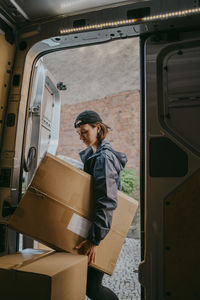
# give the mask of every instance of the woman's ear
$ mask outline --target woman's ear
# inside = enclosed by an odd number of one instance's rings
[[[98,123],[97,128],[97,132],[98,134],[101,130],[101,127]]]

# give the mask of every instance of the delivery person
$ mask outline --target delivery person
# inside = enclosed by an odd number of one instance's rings
[[[95,214],[86,240],[77,245],[76,249],[82,249],[84,254],[88,255],[88,265],[95,261],[96,249],[100,243],[107,235],[111,227],[113,211],[117,206],[117,190],[121,189],[120,172],[124,167],[127,161],[126,155],[122,153],[114,151],[109,143],[105,139],[106,136],[110,128],[102,122],[102,120],[96,112],[92,111],[84,111],[77,116],[74,125],[80,138],[87,147],[84,151],[80,152],[81,159],[84,164],[84,171],[92,175],[93,177],[93,187],[95,199]],[[88,266],[87,289],[87,295],[90,299],[99,300],[114,300],[119,298],[111,290],[106,287],[102,286],[102,281],[104,273]]]

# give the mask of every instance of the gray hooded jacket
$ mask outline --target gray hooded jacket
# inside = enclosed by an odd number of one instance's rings
[[[88,234],[87,240],[96,245],[99,245],[100,241],[105,238],[109,231],[111,226],[112,220],[113,211],[117,206],[117,190],[121,190],[120,172],[125,166],[127,162],[126,154],[118,152],[112,149],[111,145],[105,140],[103,140],[94,154],[91,147],[89,147],[85,150],[80,153],[80,157],[84,165],[84,171],[92,175],[93,177],[93,186],[95,199],[96,201],[94,218]]]

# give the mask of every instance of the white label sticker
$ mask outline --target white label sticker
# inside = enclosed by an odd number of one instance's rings
[[[91,222],[87,220],[88,219],[82,217],[77,214],[74,213],[67,227],[67,229],[80,236],[84,238],[87,238],[89,229],[91,225]]]

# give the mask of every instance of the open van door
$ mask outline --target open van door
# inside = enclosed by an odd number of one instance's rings
[[[47,69],[41,58],[37,63],[35,67],[32,86],[31,94],[26,123],[26,131],[23,144],[24,146],[23,171],[22,180],[23,180],[22,187],[22,194],[25,192],[35,172],[35,171],[46,152],[56,155],[59,139],[60,115],[60,97],[59,90],[57,87],[57,81]],[[34,245],[34,240],[20,234],[19,237],[19,249],[28,248],[32,248]]]
[[[47,69],[41,58],[37,61],[32,70],[32,76],[31,81],[28,85],[30,90],[21,102],[23,91],[21,88],[22,81],[29,82],[30,78],[30,72],[27,80],[25,71],[23,80],[24,64],[19,58],[19,52],[23,51],[18,47],[15,54],[15,46],[16,38],[15,34],[17,30],[16,24],[10,20],[6,14],[4,16],[0,15],[0,26],[2,23],[2,29],[0,32],[0,73],[1,77],[0,86],[1,99],[0,122],[1,153],[0,164],[0,201],[1,205],[0,226],[0,255],[16,252],[19,249],[33,246],[33,241],[7,228],[6,224],[7,218],[14,210],[29,184],[36,169],[39,163],[46,151],[55,155],[57,150],[59,135],[60,113],[60,103],[59,84],[57,88],[57,81]],[[8,25],[12,25],[11,29]]]
[[[158,299],[200,299],[198,267],[200,266],[200,230],[200,141],[199,137],[200,121],[200,38],[199,31],[181,30],[171,32],[162,32],[149,36],[143,43],[143,52],[145,64],[144,73],[144,86],[145,94],[143,99],[145,115],[144,119],[145,127],[145,136],[143,136],[145,145],[144,157],[145,163],[144,179],[145,183],[144,198],[144,244],[143,261],[140,265],[139,272],[140,283],[145,287],[145,299],[151,300]]]
[[[57,87],[57,83],[55,79],[47,69],[43,62],[41,58],[35,66],[33,82],[30,102],[29,106],[27,122],[26,132],[26,139],[24,142],[25,148],[25,152],[23,166],[24,172],[23,176],[24,184],[24,190],[28,187],[33,175],[36,168],[39,164],[42,158],[47,151],[55,156],[57,150],[59,137],[60,115],[60,98],[59,91]]]
[[[60,98],[59,91],[57,87],[57,82],[40,59],[35,66],[31,93],[30,102],[28,105],[26,121],[26,132],[23,141],[23,149],[24,153],[21,167],[20,168],[22,176],[20,181],[22,185],[16,190],[19,194],[24,193],[30,182],[34,173],[42,158],[47,151],[55,156],[57,148],[59,136],[60,114]],[[20,240],[15,244],[13,237],[16,234],[11,230],[7,230],[7,236],[12,235],[10,242],[8,237],[8,240],[6,244],[2,242],[2,252],[6,251],[11,252],[16,248],[18,243],[20,244],[19,249],[25,248],[33,246],[33,240],[20,235]],[[4,200],[2,204],[3,216],[10,208],[10,210],[17,205],[17,201],[12,201],[10,204],[10,197],[6,198],[2,190],[2,196]],[[5,238],[5,234],[2,230],[6,228],[3,219],[1,224],[2,232],[1,239]],[[1,168],[2,175],[2,180],[6,181],[4,173],[7,168]],[[6,51],[1,46],[1,50],[4,51],[4,56],[8,53],[9,55],[12,50]],[[2,182],[1,185],[5,193],[6,183]],[[13,183],[18,179],[12,177]],[[11,57],[9,57],[9,65],[11,65]],[[6,69],[4,74],[9,74]],[[14,112],[9,114],[15,116]],[[8,121],[9,116],[8,114],[7,119]],[[12,186],[11,191],[14,190]],[[9,204],[12,206],[9,208]]]

